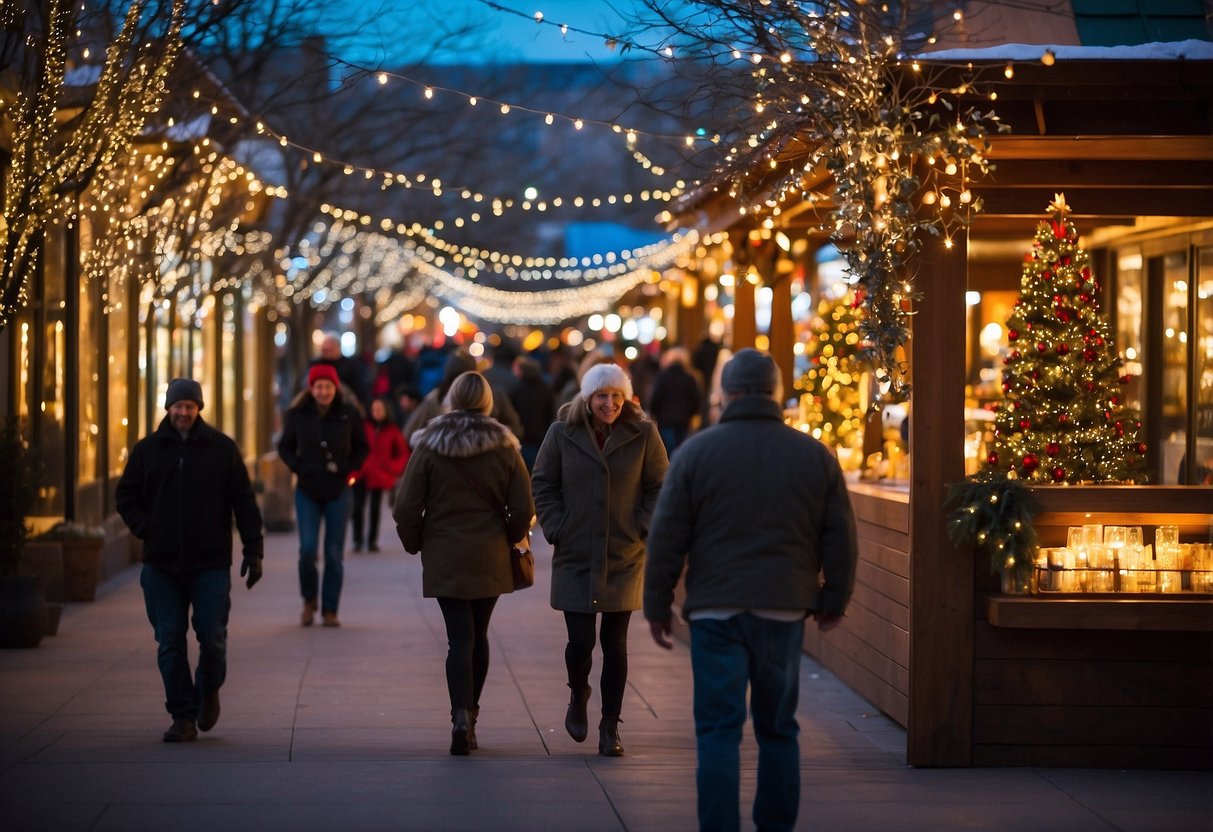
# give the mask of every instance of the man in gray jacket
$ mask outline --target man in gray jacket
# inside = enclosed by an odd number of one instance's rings
[[[668,650],[674,588],[686,564],[686,597],[681,612],[690,622],[698,760],[697,781],[700,830],[739,830],[739,746],[746,717],[748,686],[759,752],[758,781],[752,819],[759,830],[793,830],[797,820],[800,790],[798,725],[795,717],[805,617],[814,617],[821,631],[840,624],[853,588],[857,557],[856,528],[839,463],[822,443],[782,423],[779,372],[769,354],[743,348],[723,368],[722,383],[727,402],[720,424],[688,440],[674,457],[656,507],[647,544],[644,609],[655,643]]]

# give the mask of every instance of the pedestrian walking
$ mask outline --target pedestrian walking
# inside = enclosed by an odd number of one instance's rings
[[[654,379],[649,402],[649,412],[656,422],[667,452],[671,456],[687,437],[700,415],[702,404],[702,385],[689,366],[689,359],[686,349],[679,347],[670,347],[662,356],[660,370]]]
[[[379,552],[378,537],[382,503],[385,494],[393,494],[409,458],[409,450],[402,433],[393,420],[386,399],[378,398],[371,402],[369,418],[363,421],[369,451],[353,485],[353,551],[361,551],[364,541],[369,552]]]
[[[540,445],[556,415],[555,394],[544,380],[541,365],[535,360],[526,356],[519,356],[514,360],[513,371],[517,377],[515,386],[509,396],[522,425],[521,452],[529,473],[533,468]]]
[[[845,483],[837,461],[822,443],[782,423],[778,369],[769,355],[750,348],[740,350],[723,368],[722,385],[728,400],[720,424],[689,439],[672,461],[653,519],[645,577],[644,610],[654,642],[668,650],[674,589],[686,565],[686,595],[681,614],[689,620],[698,760],[697,777],[699,828],[716,832],[740,829],[739,748],[747,712],[747,692],[760,754],[752,822],[761,830],[793,830],[800,801],[799,729],[795,716],[805,617],[815,617],[820,631],[839,625],[852,592],[857,562],[856,529]]]
[[[413,411],[406,422],[403,430],[406,440],[411,446],[414,433],[427,425],[430,421],[443,412],[444,406],[450,387],[458,376],[465,372],[477,371],[476,359],[463,349],[459,348],[450,353],[446,360],[442,378],[438,386],[425,395],[420,403]],[[501,392],[490,382],[493,395],[493,402],[491,416],[504,425],[517,437],[521,437],[523,429],[518,415],[506,394]]]
[[[486,378],[475,371],[462,373],[451,385],[447,397],[448,410],[414,435],[412,452],[392,511],[400,538],[407,552],[422,554],[423,596],[437,599],[447,630],[448,650],[445,667],[452,721],[451,755],[464,755],[479,746],[475,731],[490,660],[488,625],[499,596],[513,591],[511,543],[524,539],[534,516],[534,502],[516,436],[490,415],[493,392]]]
[[[308,372],[308,388],[293,401],[285,416],[283,432],[277,447],[280,458],[296,476],[295,505],[300,543],[299,576],[303,607],[300,624],[311,627],[319,603],[323,626],[339,627],[338,610],[343,580],[343,559],[346,526],[352,501],[350,482],[368,455],[367,440],[357,408],[344,400],[339,390],[337,372],[328,364],[315,364]],[[322,585],[317,563],[322,522],[324,527],[324,564]]]
[[[641,606],[646,533],[668,463],[657,429],[632,400],[631,380],[619,366],[610,363],[594,365],[583,374],[579,393],[562,408],[541,445],[533,473],[533,487],[539,519],[546,539],[554,545],[550,606],[563,612],[568,636],[565,659],[570,696],[564,727],[575,741],[583,742],[588,734],[589,679],[597,624],[602,654],[599,754],[622,757],[624,750],[618,730],[627,675],[627,635],[631,614]]]
[[[262,576],[263,544],[262,521],[242,455],[234,441],[205,422],[200,415],[204,403],[200,384],[191,378],[175,378],[168,384],[165,400],[166,415],[156,430],[133,447],[116,489],[116,509],[134,536],[143,542],[141,581],[147,615],[158,643],[157,661],[172,722],[161,738],[166,742],[188,742],[214,727],[220,715],[219,692],[226,679],[227,627],[231,605],[232,525],[233,516],[244,548],[240,573],[250,590]],[[190,621],[199,646],[197,670],[191,673],[187,640]]]

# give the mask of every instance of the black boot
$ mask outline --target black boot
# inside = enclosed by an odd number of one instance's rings
[[[571,690],[570,701],[566,714],[565,723],[566,730],[572,739],[579,743],[584,741],[588,735],[588,724],[587,705],[591,691],[589,685],[583,685],[579,689],[570,685]]]
[[[603,716],[599,725],[600,740],[598,749],[599,754],[610,757],[620,757],[624,755],[624,749],[621,743],[618,731],[619,718]]]
[[[455,709],[452,715],[452,735],[450,751],[450,755],[465,756],[469,753],[470,716],[467,709]]]
[[[479,713],[479,706],[468,710],[469,717],[468,746],[470,750],[478,750],[478,744],[475,731]]]

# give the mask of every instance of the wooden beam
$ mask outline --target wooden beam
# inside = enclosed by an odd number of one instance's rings
[[[991,137],[988,158],[996,164],[1002,159],[1122,160],[1137,159],[1150,161],[1173,160],[1213,160],[1213,135],[1190,136],[1037,136],[1011,135]]]
[[[907,763],[918,766],[969,766],[972,752],[974,556],[970,550],[954,548],[948,537],[943,506],[948,485],[964,478],[963,441],[966,332],[967,234],[954,237],[955,247],[950,251],[933,239],[924,248],[920,274],[930,276],[921,287],[925,298],[915,306],[912,366],[913,392],[910,433],[912,456],[910,538],[910,670]]]
[[[1073,215],[1077,220],[1085,215],[1131,218],[1143,216],[1202,217],[1213,215],[1213,185],[1198,187],[1184,187],[1171,189],[1131,188],[1117,189],[1072,187],[1064,188],[1067,203],[1074,209]],[[1042,206],[1048,205],[1059,188],[1037,186],[1011,189],[985,188],[976,183],[972,191],[983,200],[983,212],[990,215],[1018,215],[1038,218],[1042,216]]]
[[[980,187],[997,188],[1039,186],[1057,189],[1079,186],[1089,188],[1115,188],[1138,187],[1163,188],[1191,187],[1203,184],[1213,187],[1213,160],[1174,160],[1158,159],[1144,160],[1036,159],[1004,159],[997,162],[994,170],[977,180]]]

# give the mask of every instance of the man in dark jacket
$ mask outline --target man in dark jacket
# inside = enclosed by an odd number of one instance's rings
[[[651,415],[656,422],[668,455],[672,458],[675,451],[687,438],[693,421],[700,414],[702,402],[702,385],[689,368],[686,350],[680,347],[671,347],[662,356],[662,368],[653,381],[648,408]]]
[[[240,573],[250,590],[262,575],[263,541],[262,520],[240,451],[232,439],[206,424],[199,415],[203,405],[201,386],[192,379],[178,378],[169,383],[164,404],[168,412],[155,432],[135,444],[116,490],[117,510],[134,535],[143,541],[141,584],[147,612],[158,644],[158,661],[173,725],[162,735],[165,742],[195,741],[198,730],[207,731],[216,725],[220,712],[219,690],[225,681],[227,626],[231,604],[232,526],[233,514],[244,547]],[[192,674],[186,645],[191,606],[193,628],[200,647],[197,672]]]
[[[820,631],[839,625],[853,588],[857,557],[856,530],[847,490],[837,461],[822,443],[782,423],[778,369],[768,354],[743,348],[723,368],[722,385],[728,399],[720,424],[689,439],[674,457],[657,503],[647,543],[644,608],[656,644],[668,649],[674,588],[686,563],[686,596],[681,612],[690,622],[698,760],[698,815],[701,829],[734,830],[739,828],[739,745],[746,717],[747,686],[760,754],[753,820],[758,829],[790,830],[795,827],[799,805],[798,684],[805,617],[816,617]]]

